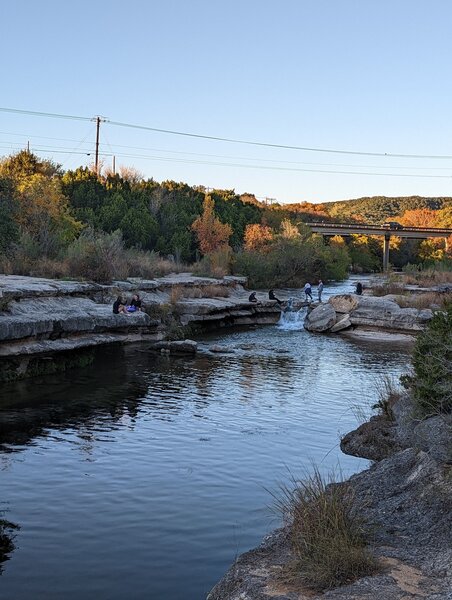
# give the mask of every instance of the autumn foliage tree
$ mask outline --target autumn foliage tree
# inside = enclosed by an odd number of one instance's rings
[[[269,226],[260,224],[250,224],[246,226],[244,237],[244,248],[249,251],[258,250],[262,250],[269,246],[274,237],[272,229]]]
[[[214,210],[215,204],[210,195],[206,195],[203,204],[203,213],[192,223],[192,228],[197,237],[200,249],[203,255],[208,255],[224,247],[228,246],[229,239],[232,234],[232,227],[228,224],[222,223],[215,215]]]

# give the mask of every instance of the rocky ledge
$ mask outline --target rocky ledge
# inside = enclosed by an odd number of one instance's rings
[[[304,326],[308,331],[317,332],[326,332],[335,333],[351,329],[382,329],[393,331],[414,333],[423,329],[425,325],[433,316],[433,312],[429,309],[419,310],[415,308],[401,308],[392,296],[375,297],[371,296],[360,296],[353,294],[332,296],[327,303],[315,306],[306,316]]]
[[[347,453],[370,458],[377,461],[371,468],[352,477],[349,482],[353,487],[357,508],[374,532],[370,548],[380,563],[380,571],[375,575],[362,578],[350,584],[320,594],[284,582],[281,573],[283,566],[293,558],[286,529],[279,529],[266,538],[260,547],[240,556],[223,578],[209,594],[208,600],[362,600],[408,600],[413,599],[452,600],[452,417],[439,416],[421,421],[415,420],[410,399],[404,396],[393,407],[394,421],[379,417],[346,435],[340,447]]]
[[[142,340],[159,341],[165,337],[170,316],[173,325],[184,327],[192,323],[203,327],[276,323],[280,316],[280,311],[275,301],[249,302],[244,286],[246,279],[238,277],[226,277],[219,279],[196,277],[189,273],[173,275],[153,280],[131,279],[106,285],[85,282],[53,280],[30,277],[0,275],[0,361],[14,358],[53,355],[60,352],[69,352],[104,344],[133,342]],[[118,295],[130,298],[133,293],[140,293],[146,312],[113,315],[112,304]],[[23,366],[17,362],[17,368],[23,370]]]

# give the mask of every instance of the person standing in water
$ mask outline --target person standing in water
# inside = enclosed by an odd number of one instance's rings
[[[362,283],[358,281],[356,285],[356,294],[358,295],[362,295],[363,289]]]
[[[305,299],[307,302],[309,297],[310,301],[313,301],[312,291],[311,284],[308,282],[307,282],[304,287]]]
[[[321,279],[319,279],[317,290],[318,292],[318,301],[321,302],[322,302],[322,298],[323,287],[324,287],[323,283]]]

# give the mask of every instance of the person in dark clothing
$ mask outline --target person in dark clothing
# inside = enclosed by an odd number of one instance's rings
[[[282,303],[282,301],[275,296],[274,291],[273,289],[269,291],[269,299],[272,300],[276,301],[280,306]]]
[[[363,289],[362,283],[361,282],[357,282],[356,287],[356,294],[358,295],[362,295]]]
[[[127,314],[126,308],[123,300],[119,295],[116,300],[113,304],[113,313],[116,314],[122,313]]]
[[[252,292],[249,297],[249,302],[252,302],[257,303],[258,301],[256,297],[256,292]]]
[[[133,294],[131,302],[127,309],[129,313],[130,312],[142,311],[142,302],[138,294]]]

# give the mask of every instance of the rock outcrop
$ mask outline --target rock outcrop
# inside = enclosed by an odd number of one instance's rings
[[[368,427],[362,426],[343,439],[342,446],[345,451],[377,460],[371,468],[351,477],[349,482],[353,489],[356,508],[372,530],[370,549],[380,564],[380,572],[375,575],[361,578],[350,584],[319,594],[287,581],[281,575],[283,567],[293,558],[287,529],[280,529],[265,538],[261,546],[240,556],[223,578],[208,595],[208,600],[356,600],[405,600],[411,599],[451,600],[452,580],[452,482],[448,457],[451,443],[452,424],[449,417],[434,417],[421,422],[413,419],[413,408],[409,397],[404,397],[393,407],[396,420],[387,422],[382,416],[372,419]]]
[[[237,325],[272,324],[280,319],[281,312],[276,301],[261,300],[257,303],[251,303],[243,286],[246,282],[245,278],[231,276],[220,279],[193,276],[189,273],[181,273],[153,280],[131,279],[104,285],[86,282],[64,281],[29,277],[0,275],[0,369],[8,362],[8,378],[14,376],[14,370],[23,377],[28,362],[21,362],[21,358],[47,356],[76,351],[104,344],[136,342],[142,340],[156,342],[164,339],[169,321],[182,331],[190,324],[206,329]],[[147,312],[114,315],[112,311],[112,304],[118,295],[130,298],[133,293],[139,293]],[[177,351],[175,346],[164,350]]]
[[[368,296],[360,296],[353,294],[331,296],[328,303],[318,306],[308,313],[305,320],[305,328],[310,331],[335,333],[352,327],[382,329],[390,331],[415,333],[422,330],[426,324],[433,316],[433,312],[429,309],[402,308],[398,305],[393,296],[378,297]]]

